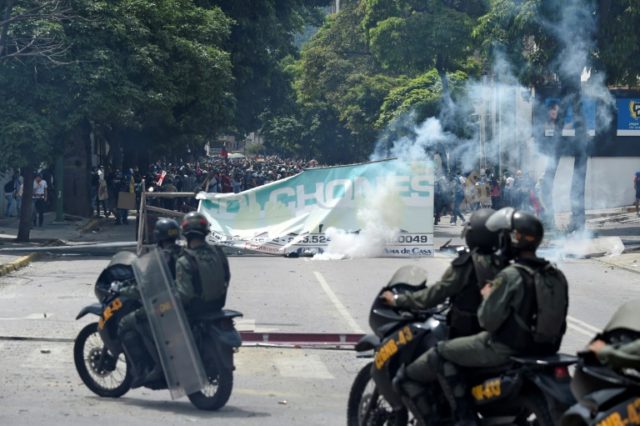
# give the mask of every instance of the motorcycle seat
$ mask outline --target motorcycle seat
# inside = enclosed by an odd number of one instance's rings
[[[512,356],[510,359],[516,363],[522,365],[527,365],[546,366],[566,366],[574,364],[578,361],[578,357],[571,355],[558,353],[550,356]]]

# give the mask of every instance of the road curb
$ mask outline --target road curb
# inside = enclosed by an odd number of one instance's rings
[[[0,277],[6,275],[10,273],[18,270],[29,265],[33,260],[37,258],[38,253],[31,253],[31,254],[21,257],[13,261],[6,264],[0,265]]]

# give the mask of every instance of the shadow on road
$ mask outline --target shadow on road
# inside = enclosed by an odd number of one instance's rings
[[[252,411],[248,411],[241,408],[228,405],[217,411],[204,411],[196,409],[189,401],[153,400],[129,397],[123,397],[116,399],[112,399],[96,397],[89,397],[102,403],[123,404],[149,410],[157,411],[189,416],[203,419],[216,418],[243,418],[266,417],[271,417],[270,413]]]

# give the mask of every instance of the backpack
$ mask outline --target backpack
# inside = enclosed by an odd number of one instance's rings
[[[566,319],[568,311],[568,283],[563,273],[553,265],[549,263],[535,270],[527,266],[516,263],[512,265],[523,272],[523,277],[529,290],[529,294],[534,296],[532,315],[529,321],[524,321],[528,326],[534,343],[549,347],[554,347],[557,352],[559,348],[566,329]]]
[[[15,191],[15,182],[12,180],[11,180],[5,184],[4,188],[4,192],[7,193],[11,193]]]

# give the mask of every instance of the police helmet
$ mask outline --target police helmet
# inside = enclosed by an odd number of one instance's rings
[[[484,208],[476,211],[472,214],[468,222],[465,223],[462,233],[462,237],[465,239],[467,246],[471,249],[477,249],[479,252],[489,254],[497,250],[499,245],[499,239],[498,232],[492,231],[487,228],[486,224],[489,217],[495,213],[494,209]]]
[[[161,218],[156,222],[153,234],[154,238],[157,243],[160,243],[166,241],[174,241],[179,238],[180,234],[180,227],[177,222],[173,219],[167,218]]]
[[[426,287],[427,277],[427,273],[424,269],[414,266],[405,266],[398,269],[384,288],[376,295],[371,308],[369,318],[369,325],[376,335],[380,337],[384,335],[384,326],[392,323],[396,323],[404,318],[398,310],[386,304],[380,297],[383,292],[388,290],[396,294],[403,294],[412,293]]]
[[[514,249],[518,251],[531,251],[535,252],[542,241],[544,234],[544,230],[542,222],[536,217],[533,214],[515,209],[511,207],[506,207],[496,212],[487,220],[486,225],[489,230],[510,236],[505,238],[501,245],[502,246],[507,243]]]
[[[201,213],[197,212],[190,212],[184,216],[181,225],[182,232],[187,238],[192,237],[200,237],[205,238],[209,233],[209,223],[205,216]]]

